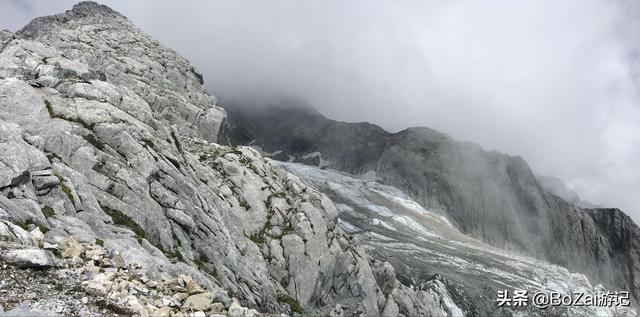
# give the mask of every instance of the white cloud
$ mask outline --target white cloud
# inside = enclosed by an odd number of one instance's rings
[[[145,1],[105,1],[147,31],[194,62],[204,74],[208,89],[223,101],[242,98],[265,98],[285,94],[303,97],[329,117],[349,121],[370,121],[394,131],[410,126],[428,126],[449,134],[458,139],[476,142],[485,147],[524,156],[537,173],[559,176],[575,188],[584,199],[605,205],[621,207],[640,221],[640,119],[637,75],[640,10],[632,1],[577,0],[559,1],[353,1],[235,0],[231,1]],[[34,16],[64,11],[72,6],[70,2],[33,2],[30,6],[5,4],[11,10],[1,10],[0,19],[15,30]]]

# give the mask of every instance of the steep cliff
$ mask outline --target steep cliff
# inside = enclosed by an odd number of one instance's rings
[[[253,108],[249,105],[227,107],[232,128],[230,135],[233,144],[249,144],[258,147],[276,159],[330,168],[375,180],[397,187],[425,208],[445,216],[460,230],[491,245],[549,261],[586,274],[595,283],[602,283],[609,287],[628,290],[638,299],[640,240],[637,224],[618,210],[602,209],[581,209],[544,190],[524,160],[495,151],[487,152],[475,144],[457,141],[442,133],[426,128],[411,128],[395,133],[389,133],[377,126],[366,123],[346,123],[328,119],[310,108],[288,104]]]
[[[495,248],[460,232],[443,216],[422,207],[397,188],[332,170],[296,163],[280,163],[284,168],[299,176],[303,181],[324,192],[332,199],[339,211],[340,226],[360,240],[368,254],[382,262],[387,260],[390,264],[387,269],[400,282],[413,288],[433,292],[438,289],[449,289],[448,297],[442,297],[441,303],[451,312],[456,311],[458,315],[473,316],[494,316],[527,315],[562,316],[566,315],[589,316],[631,316],[636,314],[631,307],[552,307],[542,310],[529,303],[528,307],[499,307],[494,300],[500,290],[524,290],[531,294],[539,292],[557,292],[561,294],[572,294],[576,292],[591,294],[604,291],[602,285],[591,284],[585,275],[572,272],[566,268],[540,260]],[[408,316],[422,315],[423,311],[400,306],[400,312]],[[401,297],[402,290],[390,290],[391,297]],[[386,267],[381,263],[373,267]],[[445,306],[447,302],[455,305]]]

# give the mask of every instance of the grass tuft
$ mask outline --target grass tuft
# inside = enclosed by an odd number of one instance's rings
[[[52,207],[48,206],[44,206],[41,210],[45,218],[49,218],[55,215],[55,213]]]
[[[56,118],[65,120],[78,123],[82,125],[83,127],[92,131],[93,131],[95,127],[95,123],[89,123],[85,121],[81,118],[71,118],[63,116],[64,115],[56,114],[54,111],[52,105],[50,101],[45,99],[44,102],[46,108],[50,117],[52,118]]]
[[[300,314],[304,314],[304,311],[298,301],[285,294],[278,294],[277,298],[279,302],[288,304],[292,312]]]
[[[256,234],[249,236],[250,240],[257,244],[261,244],[266,242],[265,233],[261,231]]]
[[[55,173],[55,176],[60,180],[60,184],[61,189],[66,195],[71,202],[75,209],[76,205],[76,202],[71,189],[68,187],[63,177],[57,173]]]
[[[55,114],[53,110],[52,105],[49,101],[45,99],[44,102],[46,108],[50,117],[53,118],[58,118],[60,117],[56,114]]]
[[[116,210],[110,208],[105,206],[101,206],[104,212],[111,217],[115,224],[119,225],[124,226],[132,230],[135,234],[137,239],[145,238],[146,234],[144,230],[136,223],[129,217],[120,211]]]

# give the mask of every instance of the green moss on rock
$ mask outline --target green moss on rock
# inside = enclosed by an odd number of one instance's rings
[[[110,208],[105,206],[101,206],[104,212],[111,217],[115,224],[118,225],[124,226],[132,230],[135,234],[137,239],[144,238],[146,235],[145,231],[136,223],[129,217],[120,211],[116,210]]]
[[[44,206],[41,210],[45,218],[49,218],[55,215],[55,213],[52,207],[48,206]]]
[[[298,301],[289,296],[285,294],[278,294],[277,300],[282,303],[288,304],[292,312],[300,314],[304,314],[304,311]]]

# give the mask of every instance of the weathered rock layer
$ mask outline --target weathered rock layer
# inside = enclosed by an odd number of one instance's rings
[[[437,212],[447,217],[463,232],[494,246],[547,260],[585,274],[595,283],[602,283],[608,287],[630,291],[636,299],[640,296],[640,228],[619,209],[582,209],[544,190],[524,160],[494,151],[488,153],[473,143],[455,141],[446,135],[427,128],[411,128],[395,133],[390,133],[377,126],[367,123],[346,123],[328,119],[311,109],[288,104],[263,107],[241,105],[227,108],[233,128],[230,133],[232,144],[250,144],[260,148],[276,159],[330,168],[379,181],[397,187],[428,210]]]
[[[28,248],[78,253],[64,244],[71,238],[85,244],[100,244],[108,254],[119,254],[124,266],[135,265],[147,277],[157,279],[187,276],[207,290],[211,301],[231,305],[231,298],[238,298],[242,304],[263,312],[338,314],[362,313],[369,316],[390,312],[403,305],[430,307],[437,299],[424,300],[413,290],[402,291],[411,301],[397,303],[389,297],[389,285],[381,289],[368,257],[360,245],[337,226],[337,211],[329,199],[250,148],[233,148],[216,144],[224,141],[226,115],[202,86],[202,76],[185,60],[140,31],[122,15],[106,7],[90,2],[83,2],[63,14],[36,19],[16,34],[3,31],[0,36],[0,237]],[[23,228],[41,227],[42,238],[37,241]],[[198,308],[201,300],[180,303]]]

